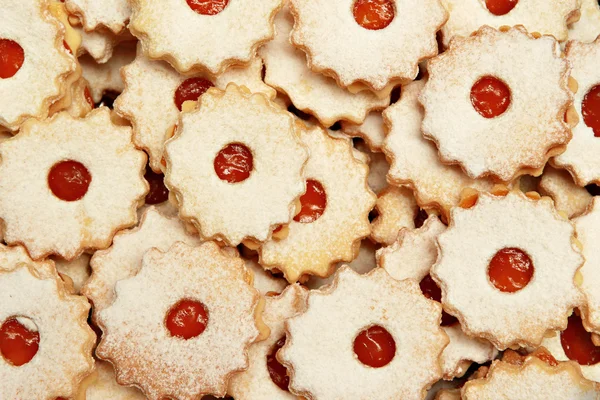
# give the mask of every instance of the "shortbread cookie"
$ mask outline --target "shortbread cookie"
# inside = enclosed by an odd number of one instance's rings
[[[371,222],[371,239],[384,245],[391,245],[396,239],[401,228],[407,228],[411,229],[415,228],[414,220],[419,210],[418,206],[411,190],[405,187],[391,187],[391,186],[379,193],[375,209],[377,212],[377,217]]]
[[[66,113],[61,113],[46,121],[30,120],[22,128],[18,136],[0,144],[0,216],[5,226],[4,237],[8,244],[22,243],[35,260],[51,254],[59,255],[68,260],[73,260],[85,249],[108,248],[115,231],[135,224],[137,220],[136,209],[141,203],[149,187],[143,179],[143,171],[147,157],[131,143],[131,128],[113,125],[108,108],[101,108],[91,112],[83,119],[75,119]],[[36,163],[24,163],[34,158]]]
[[[82,67],[83,72],[83,76],[89,82],[91,95],[95,104],[100,102],[104,93],[109,92],[121,93],[125,87],[120,72],[121,68],[131,63],[135,57],[135,44],[132,42],[121,43],[114,51],[114,55],[106,63],[100,64],[95,61],[91,56],[87,55],[80,57],[79,61]]]
[[[376,251],[379,247],[378,245],[367,239],[363,239],[360,245],[358,255],[355,259],[348,263],[340,263],[338,266],[346,265],[359,274],[365,274],[377,267],[376,256]],[[326,285],[330,284],[333,282],[335,275],[332,275],[326,278],[322,278],[315,276],[311,276],[304,284],[310,289],[319,289]]]
[[[4,1],[2,5],[4,23],[0,27],[0,92],[8,95],[0,96],[0,126],[15,132],[26,118],[32,117],[45,118],[52,103],[64,95],[66,91],[65,80],[76,71],[76,60],[63,45],[64,37],[64,27],[56,20],[52,18],[46,9],[47,4],[36,0],[25,0],[21,1]]]
[[[96,336],[87,324],[87,317],[90,307],[86,297],[70,295],[65,289],[56,273],[52,276],[40,276],[33,267],[26,264],[8,265],[3,264],[0,268],[0,290],[2,300],[0,308],[0,375],[0,397],[4,399],[32,399],[53,400],[59,397],[73,399],[82,380],[93,371],[94,365],[92,351]]]
[[[592,195],[584,188],[576,185],[568,172],[564,170],[559,170],[548,166],[546,167],[539,183],[539,190],[540,194],[548,196],[554,200],[555,206],[559,211],[564,211],[570,219],[581,214],[585,211],[592,199]]]
[[[348,140],[331,138],[322,128],[302,129],[299,135],[308,148],[310,155],[304,171],[306,182],[306,192],[300,199],[301,209],[287,227],[289,231],[287,237],[280,239],[274,238],[263,244],[259,251],[261,264],[266,268],[281,271],[289,282],[295,282],[304,275],[315,275],[321,277],[327,277],[333,273],[335,264],[341,261],[351,261],[356,257],[361,239],[369,235],[370,231],[368,216],[376,201],[375,195],[367,186],[367,166],[354,157]]]
[[[561,153],[572,135],[564,116],[572,101],[572,94],[567,86],[569,75],[569,62],[561,57],[560,47],[554,38],[529,35],[521,26],[500,31],[484,26],[470,37],[454,41],[446,52],[427,63],[429,78],[418,98],[425,110],[422,127],[424,136],[436,142],[441,160],[446,163],[459,164],[471,178],[491,176],[507,182],[525,173],[538,175],[549,157]],[[515,59],[526,65],[526,69],[515,64]],[[532,70],[536,71],[535,76],[530,75]]]
[[[359,275],[346,266],[338,270],[332,285],[309,293],[307,311],[286,322],[286,343],[277,354],[277,358],[288,370],[290,377],[290,391],[297,395],[313,399],[337,399],[350,398],[373,399],[424,398],[426,391],[442,375],[437,359],[449,340],[439,326],[441,309],[440,304],[427,299],[422,295],[416,282],[411,280],[395,281],[382,269],[377,269],[365,275]]]
[[[480,194],[476,204],[469,209],[453,208],[448,229],[438,236],[439,256],[431,271],[431,275],[442,289],[444,309],[458,318],[466,334],[487,339],[501,350],[514,345],[538,346],[546,330],[557,330],[565,328],[569,311],[581,303],[582,297],[574,281],[575,274],[583,263],[583,258],[573,242],[574,228],[570,222],[562,218],[554,208],[550,199],[531,200],[519,192],[511,192],[503,197]]]
[[[459,167],[446,165],[439,161],[435,145],[421,136],[421,123],[423,119],[423,111],[417,99],[420,92],[426,82],[421,80],[403,86],[400,100],[384,111],[383,116],[389,131],[384,143],[383,150],[390,161],[391,165],[387,178],[396,185],[408,185],[413,189],[417,202],[421,208],[438,210],[447,221],[450,209],[460,203],[462,190],[469,187],[487,190],[493,186],[489,180],[473,180],[463,174]]]
[[[77,15],[81,20],[86,31],[93,31],[100,27],[104,27],[116,34],[120,33],[125,29],[131,13],[130,7],[127,0],[107,0],[103,1],[93,0],[66,0],[65,4],[70,13]]]
[[[214,75],[221,73],[232,64],[248,64],[254,56],[259,46],[272,39],[274,35],[273,22],[274,17],[282,5],[282,0],[263,0],[229,1],[217,0],[197,1],[193,0],[172,2],[157,2],[149,0],[131,0],[132,14],[129,29],[141,42],[145,53],[149,58],[168,61],[176,70],[183,73],[207,71]],[[185,32],[183,39],[180,32]]]
[[[265,340],[252,345],[248,351],[249,364],[248,369],[233,376],[229,385],[228,393],[238,400],[272,399],[291,400],[298,398],[288,392],[289,379],[284,368],[276,358],[277,351],[282,347],[285,342],[286,335],[284,324],[286,320],[305,311],[308,291],[298,284],[288,286],[279,296],[274,297],[270,296],[266,298],[262,321],[270,328],[270,336]]]
[[[158,172],[165,168],[162,162],[165,141],[172,135],[172,130],[176,123],[184,102],[190,100],[196,101],[209,87],[215,86],[224,90],[229,83],[235,83],[239,86],[245,86],[253,92],[260,92],[265,94],[271,99],[275,98],[276,91],[262,82],[262,62],[258,59],[253,59],[249,67],[232,67],[215,79],[201,76],[193,77],[183,77],[174,70],[165,62],[148,60],[139,49],[135,61],[123,69],[123,77],[125,84],[125,89],[122,94],[115,102],[115,110],[122,116],[131,121],[134,128],[134,139],[137,145],[145,150],[149,154],[151,168]]]
[[[133,229],[119,232],[114,238],[112,246],[105,250],[97,251],[93,256],[90,263],[92,270],[92,275],[83,288],[82,293],[91,300],[94,305],[94,318],[96,319],[98,312],[107,307],[115,300],[114,288],[117,281],[135,276],[141,267],[142,258],[146,251],[155,248],[161,251],[166,251],[177,242],[185,243],[191,246],[198,246],[201,242],[198,237],[188,234],[180,221],[175,217],[166,217],[152,206],[145,211],[141,219],[139,226]]]
[[[585,296],[585,302],[583,307],[581,308],[584,322],[587,328],[597,333],[600,333],[600,292],[598,289],[600,281],[600,271],[597,269],[600,261],[600,252],[597,246],[600,235],[598,228],[600,220],[600,201],[594,197],[586,213],[574,220],[578,239],[582,246],[582,253],[586,261],[580,271],[583,279],[580,287]]]
[[[236,246],[246,239],[251,239],[261,242],[270,238],[273,229],[290,221],[295,211],[295,200],[305,191],[305,181],[301,173],[307,157],[306,148],[300,141],[296,132],[297,128],[291,115],[274,104],[263,94],[252,94],[245,89],[230,83],[224,92],[212,87],[200,99],[198,107],[190,112],[181,114],[175,136],[165,145],[165,156],[167,164],[165,184],[178,198],[181,219],[193,223],[204,238],[210,239],[217,238],[232,246]]]
[[[571,360],[579,364],[583,376],[588,379],[596,382],[600,382],[600,348],[593,343],[592,338],[592,334],[586,331],[579,316],[575,313],[569,317],[567,329],[561,332],[554,332],[547,334],[542,342],[542,346],[545,347],[554,358],[559,361],[567,361]]]
[[[266,295],[269,293],[280,293],[287,287],[287,280],[275,276],[268,271],[266,271],[259,263],[255,256],[254,258],[244,260],[247,269],[253,273],[253,285],[261,294]]]
[[[541,34],[554,36],[559,41],[567,41],[567,25],[579,19],[579,0],[558,0],[551,2],[543,0],[508,0],[504,1],[490,0],[440,0],[449,13],[449,19],[441,29],[443,45],[447,47],[453,37],[467,37],[484,25],[496,28],[507,26],[523,25],[529,32],[537,32]]]
[[[445,225],[435,216],[430,216],[425,222],[421,228],[413,230],[405,228],[401,230],[397,240],[390,246],[377,250],[378,265],[385,269],[396,280],[413,279],[420,283],[421,289],[425,296],[436,301],[441,301],[441,292],[429,275],[431,267],[436,261],[438,254],[436,239],[446,229]],[[466,336],[454,318],[443,311],[441,323],[450,341],[440,358],[444,379],[449,380],[464,375],[472,362],[483,363],[495,357],[497,352],[491,343]]]
[[[334,79],[325,76],[311,71],[306,64],[306,57],[304,53],[296,48],[290,43],[289,38],[293,25],[293,18],[289,11],[287,0],[285,6],[277,15],[275,19],[276,34],[274,39],[261,48],[259,52],[266,65],[265,82],[288,95],[295,107],[316,117],[320,123],[327,127],[340,120],[347,120],[358,124],[362,123],[369,111],[376,108],[380,109],[389,105],[390,95],[379,98],[374,94],[366,91],[357,94],[353,94],[338,86]]]
[[[309,66],[312,70],[333,77],[342,88],[357,85],[377,92],[392,84],[409,82],[417,76],[419,62],[437,54],[438,50],[435,35],[447,18],[447,14],[438,0],[428,0],[424,1],[408,0],[399,3],[388,0],[378,1],[360,0],[353,2],[349,1],[309,0],[290,0],[291,10],[295,20],[294,28],[290,38],[292,43],[307,53]]]
[[[382,113],[378,111],[370,112],[361,124],[356,124],[346,121],[341,121],[342,132],[352,137],[358,137],[364,140],[372,152],[380,152],[384,142],[386,135],[385,127]]]
[[[58,257],[53,258],[58,272],[63,279],[64,280],[68,279],[71,281],[75,293],[79,294],[83,285],[84,285],[89,278],[91,273],[89,261],[91,257],[89,254],[81,254],[79,257],[71,261],[67,261]]]
[[[118,383],[126,385],[135,385],[141,388],[150,400],[156,400],[169,397],[185,400],[199,399],[201,395],[211,393],[218,396],[224,396],[230,375],[248,367],[247,347],[259,336],[254,314],[260,295],[250,284],[251,277],[240,258],[227,255],[213,242],[207,242],[198,247],[177,243],[166,252],[153,248],[144,255],[140,271],[133,277],[117,282],[115,289],[116,297],[112,304],[98,313],[97,321],[104,334],[95,354],[115,365]]]
[[[566,51],[567,57],[572,66],[572,76],[577,82],[578,86],[574,101],[574,106],[580,121],[573,129],[573,138],[569,143],[565,152],[551,160],[554,166],[568,169],[578,185],[583,186],[593,183],[600,184],[600,163],[595,156],[600,148],[600,71],[597,67],[597,63],[600,56],[600,37],[592,43],[586,44],[578,42],[568,42]]]
[[[581,7],[580,11],[581,15],[580,19],[569,26],[568,36],[570,40],[577,40],[583,42],[593,42],[600,34],[600,5],[597,0],[581,0]]]
[[[96,361],[96,379],[85,389],[85,400],[145,400],[147,399],[140,390],[134,387],[128,387],[117,384],[113,366],[110,363],[102,361]]]
[[[574,363],[564,362],[556,366],[551,366],[534,356],[530,356],[521,366],[502,361],[493,362],[486,377],[469,381],[464,386],[461,393],[463,400],[495,400],[500,399],[523,400],[561,400],[565,399],[594,400],[598,399],[600,395],[599,387],[582,377],[580,371]]]

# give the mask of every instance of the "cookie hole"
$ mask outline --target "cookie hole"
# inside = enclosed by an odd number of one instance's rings
[[[184,299],[172,306],[166,316],[165,325],[172,336],[187,340],[198,336],[204,332],[209,322],[209,315],[205,305],[198,301],[188,299]]]
[[[70,202],[79,200],[84,197],[87,192],[92,179],[89,171],[82,163],[72,160],[65,160],[55,164],[49,171],[47,179],[49,187],[54,195],[61,200]]]
[[[13,77],[20,69],[24,62],[24,50],[17,42],[7,39],[0,39],[0,78],[5,79]]]
[[[497,252],[489,262],[488,271],[488,276],[494,287],[503,292],[512,293],[516,292],[526,287],[533,277],[534,267],[530,257],[527,253],[520,249],[516,248],[503,248]]]
[[[92,109],[95,108],[95,104],[91,95],[90,89],[87,85],[84,89],[84,97],[86,101],[90,106]]]
[[[320,182],[316,180],[310,179],[306,181],[306,192],[300,197],[301,209],[299,213],[294,217],[294,221],[302,223],[311,223],[319,219],[325,211],[327,204],[327,196],[324,188]]]
[[[361,331],[354,340],[353,347],[355,353],[361,363],[374,368],[380,368],[390,363],[394,358],[396,351],[396,346],[395,341],[391,334],[384,328],[378,325],[373,325]]]
[[[599,186],[595,184],[590,184],[584,187],[592,196],[600,196],[600,186]]]
[[[340,121],[338,121],[336,122],[328,128],[329,130],[334,131],[338,131],[342,129],[342,126]]]
[[[356,0],[353,7],[353,15],[356,22],[362,27],[369,30],[380,30],[386,28],[391,23],[395,16],[394,2],[391,0]]]
[[[600,85],[596,85],[585,95],[582,104],[582,113],[583,119],[585,124],[593,130],[595,137],[600,137]]]
[[[429,274],[420,281],[419,285],[422,292],[425,297],[431,300],[441,303],[442,294],[441,290],[437,284]],[[457,322],[457,319],[453,316],[449,314],[442,310],[441,326],[448,326],[452,325]]]
[[[368,218],[371,223],[380,216],[379,211],[376,209],[372,209],[369,213]]]
[[[145,203],[149,205],[153,205],[160,204],[168,200],[169,192],[164,183],[164,175],[155,172],[147,165],[144,177],[149,185],[149,191],[145,199]]]
[[[276,357],[276,353],[283,347],[286,341],[286,337],[284,336],[278,340],[269,353],[266,357],[267,368],[271,379],[281,390],[285,391],[289,391],[289,377],[287,374],[287,369],[278,361]]]
[[[179,111],[182,111],[182,106],[185,101],[197,101],[201,95],[205,93],[208,89],[214,86],[212,82],[204,78],[197,78],[189,78],[182,82],[176,90],[174,96],[174,100],[175,104]]]
[[[495,15],[500,16],[505,15],[514,9],[518,2],[518,0],[487,0],[485,1],[488,11]]]
[[[481,78],[472,86],[470,96],[471,102],[474,108],[479,114],[485,118],[493,118],[502,115],[507,109],[511,102],[511,94],[510,90],[506,84],[498,78],[491,76],[485,76]]]
[[[26,317],[14,316],[7,319],[0,328],[0,352],[5,360],[13,366],[21,366],[31,361],[38,351],[39,347],[40,335],[37,325],[30,319]]]
[[[228,6],[229,0],[186,0],[189,7],[195,12],[202,15],[206,15],[210,16],[219,14],[221,12]]]
[[[220,179],[229,183],[238,183],[247,179],[250,175],[253,169],[253,155],[249,148],[243,144],[239,143],[230,143],[220,150],[214,160],[214,168],[217,175]]]
[[[594,365],[600,363],[600,347],[596,346],[592,341],[592,337],[591,333],[587,332],[584,327],[581,318],[574,312],[568,319],[568,324],[566,329],[560,333],[560,339],[562,347],[567,357],[571,360],[575,361],[581,365]]]

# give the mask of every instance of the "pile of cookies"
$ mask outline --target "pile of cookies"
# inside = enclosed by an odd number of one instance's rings
[[[352,399],[600,399],[600,199],[600,91],[600,4],[591,0],[0,0],[0,373],[0,400],[197,400],[202,398],[347,400]]]

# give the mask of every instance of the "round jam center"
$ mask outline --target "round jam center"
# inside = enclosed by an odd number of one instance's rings
[[[214,15],[218,14],[224,10],[228,4],[229,0],[186,0],[189,7],[194,11],[199,14],[204,15]]]
[[[431,276],[429,274],[423,278],[419,284],[421,290],[424,296],[430,299],[441,303],[441,299],[442,295],[441,290]],[[444,311],[442,311],[441,326],[448,326],[453,324],[457,322],[457,320],[454,316],[450,315]]]
[[[499,16],[504,15],[510,12],[517,4],[519,0],[486,0],[486,6],[489,11],[493,14]]]
[[[511,293],[516,292],[524,288],[531,281],[534,271],[534,266],[529,256],[523,251],[517,248],[504,248],[496,253],[489,263],[488,270],[489,279],[496,288],[501,291]]]
[[[600,347],[594,345],[592,341],[591,334],[585,330],[580,317],[574,313],[569,317],[567,329],[560,333],[561,344],[566,356],[571,360],[575,361],[581,365],[594,365],[600,362]]]
[[[172,307],[169,311],[166,318],[166,326],[172,336],[182,338],[186,340],[200,335],[205,331],[208,323],[208,312],[205,307],[201,302],[186,299],[179,302]]]
[[[214,160],[214,168],[217,175],[221,180],[231,183],[238,183],[247,179],[250,175],[253,169],[253,155],[249,148],[242,144],[238,143],[231,143],[221,149]]]
[[[306,192],[300,197],[301,209],[299,213],[294,217],[294,221],[302,223],[310,223],[316,221],[324,212],[327,205],[327,198],[326,193],[321,183],[315,180],[306,180]]]
[[[182,110],[182,106],[185,101],[195,101],[210,88],[214,86],[212,82],[206,79],[202,78],[189,78],[182,82],[175,92],[174,99],[175,104],[180,111]]]
[[[354,4],[353,11],[354,18],[357,23],[364,28],[370,30],[378,30],[386,28],[391,23],[395,16],[394,3],[392,0],[356,0]]]
[[[285,391],[289,391],[289,377],[286,369],[276,358],[276,354],[279,349],[284,345],[286,340],[285,336],[277,341],[270,353],[266,356],[267,368],[270,376],[273,382],[281,389]]]
[[[29,362],[34,357],[38,350],[40,337],[39,332],[30,330],[15,318],[10,318],[4,322],[0,329],[0,352],[6,361],[15,366],[20,366]]]
[[[162,174],[155,173],[151,168],[147,167],[144,177],[149,184],[149,191],[145,199],[145,203],[151,205],[159,204],[164,202],[168,200],[169,191],[164,184],[164,175]]]
[[[391,334],[384,328],[378,325],[375,325],[361,331],[354,341],[354,351],[360,361],[366,365],[375,368],[379,368],[384,366],[391,362],[395,355],[396,349],[395,341]]]
[[[510,90],[506,84],[497,78],[490,76],[485,76],[478,80],[472,87],[470,95],[472,105],[479,114],[485,118],[494,118],[504,113],[510,105],[511,99],[511,95]]]
[[[584,122],[588,127],[592,128],[595,137],[600,137],[600,85],[597,85],[591,89],[585,96],[582,103],[582,113]]]
[[[16,74],[22,66],[24,61],[24,52],[22,47],[17,43],[11,40],[5,39],[0,39],[0,79],[10,78]]]
[[[76,161],[70,160],[66,160],[55,164],[48,173],[48,184],[53,194],[60,199],[64,201],[76,201],[84,197],[87,192],[92,179],[91,175],[84,165]]]

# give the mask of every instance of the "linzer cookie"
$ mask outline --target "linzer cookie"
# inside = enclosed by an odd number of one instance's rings
[[[332,285],[309,293],[307,311],[286,322],[286,343],[277,354],[277,359],[287,368],[290,378],[289,390],[294,394],[313,399],[334,399],[357,398],[367,399],[424,398],[426,391],[441,375],[438,358],[449,340],[439,326],[441,310],[440,304],[427,299],[422,295],[416,282],[411,280],[395,281],[382,269],[376,269],[365,275],[359,275],[346,266],[337,271]]]
[[[5,225],[4,238],[8,244],[22,243],[35,260],[51,254],[59,255],[68,260],[74,259],[85,249],[95,249],[108,247],[116,230],[136,224],[136,210],[148,190],[148,184],[142,179],[146,156],[131,144],[130,128],[117,126],[111,122],[109,109],[102,108],[92,111],[85,119],[75,119],[66,113],[61,113],[46,121],[31,120],[23,126],[18,136],[0,144],[0,217]],[[23,163],[34,158],[36,163]]]
[[[489,339],[499,350],[516,345],[538,346],[546,330],[564,329],[569,311],[581,303],[582,297],[574,281],[576,273],[583,263],[583,258],[574,244],[574,229],[571,223],[559,215],[549,199],[532,200],[517,192],[510,192],[504,197],[480,194],[476,204],[469,209],[453,208],[448,229],[438,236],[439,256],[431,271],[431,275],[442,290],[442,300],[445,310],[458,318],[467,335]]]
[[[383,118],[380,111],[374,111],[369,113],[361,124],[356,124],[346,121],[341,121],[342,132],[352,137],[358,137],[364,140],[372,152],[380,152],[384,142],[386,135]]]
[[[326,277],[332,274],[336,263],[341,261],[350,262],[356,257],[361,239],[369,235],[370,231],[368,216],[376,201],[375,195],[367,186],[368,166],[354,157],[349,141],[330,137],[321,127],[300,130],[300,137],[308,148],[310,155],[304,171],[306,182],[306,192],[300,198],[301,208],[287,227],[288,231],[287,237],[280,239],[276,237],[264,243],[259,250],[261,264],[268,269],[281,271],[289,282],[294,282],[306,275],[314,275]]]
[[[414,194],[420,207],[427,209],[435,209],[442,213],[444,220],[448,219],[450,209],[459,204],[462,192],[467,188],[473,188],[488,190],[493,186],[489,180],[474,180],[463,174],[459,167],[444,164],[439,161],[435,145],[424,138],[421,133],[421,125],[423,118],[423,111],[417,99],[419,94],[425,83],[423,79],[403,86],[400,100],[384,111],[383,116],[389,131],[384,143],[383,150],[391,164],[388,177],[391,183],[398,185],[407,185],[414,190]]]
[[[120,45],[116,48],[113,55],[106,63],[100,64],[95,61],[91,56],[85,55],[79,58],[83,71],[83,76],[89,83],[89,91],[94,103],[100,103],[103,95],[107,92],[121,93],[124,89],[124,84],[120,72],[121,68],[131,63],[135,57],[135,46],[131,41]]]
[[[543,0],[441,0],[444,7],[449,11],[449,17],[447,22],[441,29],[443,44],[447,47],[453,37],[467,37],[482,26],[486,25],[495,28],[506,26],[522,25],[530,32],[537,32],[541,34],[554,36],[559,41],[567,41],[567,25],[579,19],[579,0],[558,0],[550,2]]]
[[[549,196],[553,199],[557,210],[565,212],[570,219],[581,214],[585,211],[592,199],[592,195],[584,188],[576,185],[568,172],[564,170],[559,170],[548,166],[546,167],[539,183],[539,190],[540,194]]]
[[[340,120],[346,120],[361,124],[369,111],[376,108],[380,109],[389,105],[390,95],[379,97],[367,91],[353,94],[338,86],[334,79],[325,76],[311,71],[307,66],[305,54],[290,43],[289,36],[293,26],[293,18],[290,14],[286,0],[285,6],[277,15],[275,19],[276,34],[274,39],[262,47],[259,52],[265,63],[266,68],[265,82],[288,95],[295,107],[316,117],[324,126],[328,127]]]
[[[441,291],[429,274],[431,267],[436,261],[438,254],[436,238],[447,229],[436,216],[430,216],[425,222],[421,228],[413,230],[405,228],[401,230],[397,240],[390,246],[381,249],[377,251],[378,264],[397,280],[413,279],[419,282],[420,289],[427,298],[441,302]],[[464,375],[472,362],[483,363],[495,357],[497,352],[491,343],[466,336],[455,318],[443,311],[441,325],[449,338],[449,344],[444,350],[440,358],[444,379],[449,380]]]
[[[162,162],[165,141],[172,136],[173,127],[177,124],[179,113],[183,107],[183,103],[187,101],[196,101],[209,88],[215,86],[223,90],[230,83],[247,87],[252,92],[262,92],[272,99],[276,96],[276,91],[262,82],[262,62],[258,59],[253,59],[250,65],[246,67],[232,67],[215,79],[206,76],[184,77],[180,75],[165,62],[148,60],[139,50],[135,60],[122,70],[125,88],[122,94],[115,102],[115,110],[122,116],[130,121],[134,129],[134,139],[137,145],[148,152],[152,169],[158,172],[165,168]]]
[[[92,350],[95,343],[95,335],[87,324],[87,318],[90,306],[85,297],[70,295],[66,290],[57,274],[44,276],[30,265],[21,263],[16,264],[3,264],[0,268],[0,291],[1,295],[0,318],[0,397],[4,399],[34,399],[53,400],[57,398],[74,398],[81,381],[93,371],[94,365]]]
[[[588,379],[596,382],[600,382],[600,348],[594,344],[591,333],[586,331],[580,317],[577,313],[573,313],[569,318],[567,328],[561,332],[553,332],[545,337],[541,345],[558,361],[567,361],[571,360],[579,364],[583,376]]]
[[[291,10],[295,20],[294,28],[290,38],[292,43],[307,53],[309,66],[312,70],[333,77],[342,88],[352,86],[380,91],[396,83],[405,83],[414,79],[418,73],[418,63],[437,54],[438,49],[435,34],[447,19],[447,14],[438,0],[428,0],[424,1],[408,0],[400,3],[389,0],[330,1],[326,0],[290,0]]]
[[[231,64],[247,64],[254,57],[259,46],[272,39],[274,34],[273,21],[275,15],[282,5],[282,0],[250,0],[245,1],[211,0],[199,1],[191,0],[172,2],[157,2],[150,0],[131,0],[132,13],[129,28],[134,35],[140,39],[145,53],[149,58],[165,60],[181,73],[207,71],[215,75],[222,72]]]
[[[516,365],[503,361],[496,361],[492,363],[486,377],[469,381],[464,386],[461,393],[463,400],[495,400],[500,399],[523,400],[560,400],[567,399],[590,400],[598,400],[600,393],[597,385],[582,377],[580,371],[574,363],[565,362],[560,363],[556,366],[549,365],[538,357],[529,356],[522,365]]]
[[[247,347],[258,337],[255,315],[259,294],[250,284],[251,278],[241,258],[227,255],[213,242],[207,242],[198,247],[191,247],[179,242],[164,253],[157,249],[152,249],[145,254],[140,271],[134,277],[116,282],[116,298],[112,304],[98,313],[97,321],[104,334],[95,354],[115,365],[118,383],[126,385],[137,385],[150,400],[156,400],[168,397],[186,400],[199,399],[203,394],[225,395],[227,384],[232,374],[248,367]]]
[[[581,15],[580,19],[569,26],[568,36],[570,40],[577,40],[583,42],[593,42],[600,34],[600,5],[597,0],[581,0],[581,7],[580,11]]]
[[[242,240],[249,239],[261,242],[267,240],[278,225],[287,224],[294,215],[296,199],[305,191],[305,182],[301,172],[306,161],[307,153],[296,132],[297,128],[292,116],[273,103],[263,94],[253,94],[231,83],[224,92],[213,87],[200,97],[199,106],[191,112],[182,114],[175,135],[165,146],[165,156],[167,163],[165,183],[178,199],[181,218],[194,224],[203,237],[210,239],[217,238],[232,246],[240,244]]]
[[[77,15],[83,21],[83,25],[86,31],[93,31],[100,27],[104,27],[116,34],[122,32],[125,28],[129,19],[131,11],[127,0],[106,0],[101,2],[94,0],[66,0],[65,4],[70,13]]]
[[[415,226],[414,220],[419,210],[411,190],[405,187],[389,187],[379,193],[375,207],[378,216],[371,222],[371,239],[379,243],[386,245],[391,245],[396,239],[401,228],[413,229]]]
[[[554,166],[568,169],[578,185],[582,186],[592,183],[600,183],[600,163],[595,156],[600,147],[600,71],[597,67],[597,62],[600,56],[600,37],[595,42],[587,44],[574,41],[567,44],[566,55],[572,66],[572,76],[577,82],[577,90],[574,101],[574,107],[580,121],[573,129],[573,138],[569,143],[565,152],[551,160]]]
[[[47,117],[50,105],[65,94],[66,90],[65,80],[76,71],[76,60],[63,45],[64,29],[47,11],[47,3],[36,0],[10,1],[5,0],[2,4],[3,22],[0,27],[0,92],[7,94],[0,97],[0,126],[15,132],[24,120],[30,117]]]
[[[83,294],[91,300],[94,305],[94,312],[93,316],[96,320],[98,312],[109,306],[115,299],[114,288],[117,281],[135,276],[141,267],[142,259],[145,252],[153,248],[162,251],[166,251],[177,242],[185,243],[191,246],[196,246],[200,244],[200,239],[187,233],[182,223],[175,217],[166,217],[153,207],[149,207],[142,216],[139,226],[133,229],[119,232],[115,237],[110,248],[96,252],[90,262],[93,274],[82,289]]]
[[[233,375],[227,392],[237,400],[276,399],[286,400],[298,399],[288,391],[289,379],[286,369],[277,361],[277,352],[286,342],[286,333],[284,327],[285,321],[294,316],[305,311],[308,291],[298,284],[294,284],[287,287],[279,296],[267,296],[263,316],[263,320],[270,330],[270,335],[266,340],[253,344],[248,351],[249,366],[247,370]]]
[[[594,197],[586,213],[574,220],[577,234],[577,238],[583,247],[582,253],[586,261],[580,271],[583,279],[583,281],[580,286],[586,300],[582,309],[581,307],[584,323],[588,329],[600,334],[600,292],[598,289],[600,281],[600,272],[597,267],[600,261],[600,252],[596,245],[600,237],[600,233],[598,230],[598,224],[600,221],[600,202]]]
[[[554,38],[529,35],[521,26],[500,31],[484,26],[470,37],[454,41],[446,52],[428,62],[429,78],[418,98],[425,110],[422,127],[424,136],[436,142],[442,162],[460,165],[471,178],[490,176],[507,182],[525,173],[539,175],[548,158],[562,152],[572,135],[564,116],[572,101],[572,94],[567,86],[569,75],[569,62],[561,57],[560,47]],[[527,69],[515,65],[515,58],[527,65]]]

